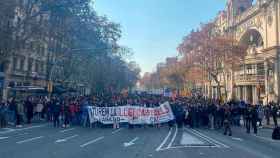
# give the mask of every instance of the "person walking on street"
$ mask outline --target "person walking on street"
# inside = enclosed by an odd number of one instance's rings
[[[24,108],[23,103],[25,102],[21,101],[20,102],[15,105],[17,105],[16,112],[16,127],[22,127],[24,112]]]
[[[254,106],[252,110],[251,113],[252,111],[252,116],[251,120],[252,126],[254,130],[254,134],[257,134],[257,128],[258,130],[257,125],[257,123],[259,119],[256,105],[255,108]]]
[[[272,115],[275,128],[276,127],[278,127],[277,114],[278,110],[276,105],[274,104],[272,108]]]
[[[64,118],[64,122],[63,127],[65,128],[70,127],[70,111],[69,104],[68,103],[64,103],[63,108]]]
[[[267,105],[264,110],[264,112],[266,120],[266,125],[268,125],[269,127],[270,123],[271,111],[271,106],[269,105]]]
[[[229,107],[228,104],[225,108],[224,123],[224,135],[227,135],[227,132],[229,136],[232,136],[231,123],[232,118],[231,117],[231,112]]]
[[[59,101],[60,100],[55,99],[53,102],[52,107],[53,119],[53,123],[54,127],[58,127],[57,128],[60,126],[60,122],[59,118],[61,111],[61,105]]]
[[[7,125],[7,120],[6,115],[8,110],[5,102],[3,101],[1,101],[0,104],[0,128],[5,128]]]
[[[34,113],[33,109],[34,111],[33,106],[33,102],[32,104],[31,99],[29,96],[25,102],[26,113],[27,112],[26,114],[27,118],[27,124],[31,124],[31,121],[33,117],[33,111]]]
[[[258,105],[257,108],[258,117],[259,127],[262,127],[262,122],[265,114],[264,109],[262,106],[263,105]]]
[[[11,98],[9,102],[9,109],[10,113],[9,120],[13,125],[16,125],[16,103],[15,98]]]
[[[245,121],[245,122],[246,131],[249,135],[251,126],[252,114],[252,109],[251,105],[248,104],[246,108],[244,113]]]

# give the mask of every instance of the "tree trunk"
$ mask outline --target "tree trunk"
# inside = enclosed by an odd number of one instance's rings
[[[224,82],[224,90],[226,101],[228,97],[227,89],[227,85],[226,81],[227,81],[226,77],[225,72],[223,72]]]

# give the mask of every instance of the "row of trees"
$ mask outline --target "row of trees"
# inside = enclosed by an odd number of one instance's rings
[[[5,0],[1,0],[0,5],[0,38],[0,64],[8,66],[10,57],[23,53],[29,53],[33,55],[35,51],[40,58],[45,56],[38,53],[40,49],[47,53],[47,79],[56,82],[75,84],[80,83],[87,84],[94,91],[105,91],[113,87],[116,91],[133,86],[137,81],[140,71],[139,66],[134,62],[127,63],[127,59],[132,53],[130,49],[121,46],[117,43],[121,36],[121,32],[120,25],[110,21],[104,16],[99,16],[93,8],[94,4],[91,0]]]
[[[191,89],[196,85],[200,85],[206,82],[210,83],[214,82],[218,90],[218,96],[221,96],[221,87],[223,87],[224,93],[227,98],[227,91],[226,80],[229,80],[228,76],[232,76],[231,74],[234,70],[239,68],[241,63],[244,59],[247,46],[241,44],[233,38],[233,34],[229,32],[224,34],[219,34],[215,31],[216,29],[215,23],[209,22],[211,23],[203,24],[195,31],[191,31],[188,35],[184,37],[182,43],[178,45],[179,58],[177,62],[172,65],[167,64],[165,67],[158,70],[152,74],[148,74],[142,79],[142,83],[148,87],[151,87],[151,85],[157,85],[158,87],[162,87],[166,86],[178,89],[186,88]]]

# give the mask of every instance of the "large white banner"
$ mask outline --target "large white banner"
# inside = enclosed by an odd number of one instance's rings
[[[149,108],[136,106],[129,106],[107,107],[90,107],[88,108],[89,118],[91,123],[98,122],[100,122],[104,124],[112,124],[115,122],[126,122],[132,124],[149,124],[164,123],[174,119],[174,116],[169,103],[165,102],[158,107],[153,108]]]

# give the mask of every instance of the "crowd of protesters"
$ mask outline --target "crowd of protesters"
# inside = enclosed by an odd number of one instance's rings
[[[245,128],[247,133],[250,133],[252,128],[254,134],[257,134],[258,128],[262,128],[264,123],[268,126],[273,125],[274,127],[278,127],[278,120],[280,109],[278,104],[272,102],[265,106],[260,104],[261,105],[254,105],[246,103],[243,101],[231,101],[224,103],[214,100],[206,99],[202,97],[193,97],[189,98],[181,98],[176,100],[173,104],[178,107],[182,107],[182,110],[179,110],[179,112],[174,111],[178,125],[182,126],[183,124],[188,125],[192,128],[202,128],[219,129],[223,129],[225,135],[232,136],[231,126],[242,126]]]
[[[247,133],[251,133],[251,128],[256,135],[259,128],[263,126],[263,122],[267,125],[273,124],[276,128],[278,125],[277,119],[279,115],[279,106],[275,103],[270,103],[266,106],[260,105],[254,105],[248,104],[242,101],[231,101],[224,103],[214,100],[207,99],[198,96],[194,97],[186,97],[170,98],[157,95],[112,95],[96,94],[90,97],[78,96],[56,96],[49,98],[44,96],[36,97],[29,96],[23,100],[17,100],[12,98],[5,102],[2,101],[0,105],[0,123],[1,127],[5,127],[10,124],[20,127],[24,124],[29,124],[33,121],[46,121],[53,122],[53,127],[68,127],[71,125],[90,126],[87,107],[90,106],[103,106],[107,107],[129,105],[149,107],[155,107],[168,100],[176,119],[175,120],[179,127],[188,126],[191,128],[200,128],[223,129],[225,135],[232,135],[231,126],[245,126]],[[171,121],[168,123],[171,127],[175,122]]]
[[[12,98],[5,102],[4,101],[0,102],[0,124],[2,128],[7,126],[8,124],[13,125],[17,127],[22,127],[23,124],[29,124],[33,121],[46,121],[53,122],[54,127],[69,127],[72,123],[72,125],[76,125],[89,126],[88,113],[87,106],[100,106],[107,107],[129,105],[150,107],[159,106],[160,102],[162,102],[164,98],[159,96],[145,95],[146,96],[132,95],[127,96],[121,95],[111,95],[97,94],[90,97],[88,96],[55,96],[49,98],[45,96],[31,96],[21,100],[19,100]]]

